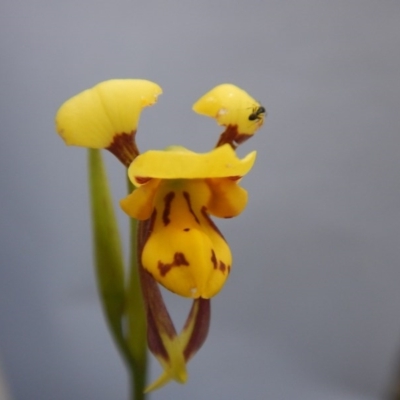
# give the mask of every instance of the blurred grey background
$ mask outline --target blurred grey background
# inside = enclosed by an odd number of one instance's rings
[[[256,148],[258,155],[256,166],[242,182],[251,195],[247,210],[238,218],[219,223],[234,253],[234,269],[222,293],[213,300],[211,331],[204,346],[189,366],[189,381],[184,387],[174,383],[150,395],[150,399],[223,399],[312,400],[383,399],[392,384],[400,355],[400,156],[400,2],[395,0],[181,1],[86,0],[54,1],[2,1],[0,7],[1,102],[0,197],[1,238],[0,251],[0,363],[13,400],[127,399],[127,375],[107,331],[98,302],[93,271],[86,173],[86,150],[66,147],[54,131],[54,116],[60,104],[73,95],[109,78],[145,78],[157,82],[165,89],[157,105],[143,112],[137,139],[142,151],[178,143],[198,151],[206,151],[214,145],[220,132],[214,121],[192,113],[191,106],[201,95],[219,83],[231,82],[245,89],[269,110],[263,130],[239,149],[240,156]],[[125,170],[112,156],[106,155],[116,200],[125,195]],[[183,321],[190,302],[166,296],[178,325]],[[152,360],[151,379],[159,375],[159,365]],[[121,229],[127,230],[126,217],[120,212]]]

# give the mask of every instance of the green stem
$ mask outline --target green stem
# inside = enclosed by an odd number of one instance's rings
[[[131,372],[131,381],[132,389],[131,400],[145,400],[144,390],[146,385],[147,367],[147,338],[146,333],[147,329],[143,299],[140,283],[137,240],[138,225],[138,221],[132,218],[130,221],[130,247],[131,251],[130,258],[129,278],[127,296],[127,341],[130,351],[135,362],[134,368]],[[134,188],[128,179],[128,192],[130,193]]]
[[[121,243],[106,173],[100,151],[89,149],[88,154],[89,186],[92,217],[92,225],[95,269],[99,294],[104,314],[112,335],[122,355],[126,358],[128,349],[122,333],[121,320],[124,304],[124,269]]]
[[[131,385],[131,400],[145,400],[144,390],[146,382],[147,362],[147,356],[146,323],[143,303],[139,281],[139,276],[137,254],[137,221],[131,218],[131,255],[128,288],[125,287],[124,266],[121,243],[112,198],[104,165],[100,151],[90,149],[88,153],[89,183],[92,219],[95,266],[98,290],[105,318],[113,338],[123,359],[129,371],[129,377]],[[127,333],[123,330],[122,321],[125,316],[127,320]]]

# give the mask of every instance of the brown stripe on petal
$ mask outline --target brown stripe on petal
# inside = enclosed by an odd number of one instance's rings
[[[194,300],[189,316],[184,327],[184,331],[192,323],[193,317],[195,320],[193,329],[191,335],[183,353],[186,361],[189,361],[202,346],[207,337],[210,324],[210,313],[211,315],[210,300],[208,299],[199,298]]]
[[[173,192],[169,192],[164,198],[164,208],[162,218],[164,225],[167,226],[170,222],[169,215],[170,213],[172,200],[174,199],[175,195],[175,193]]]
[[[133,131],[129,133],[117,133],[114,135],[112,143],[105,149],[109,150],[113,154],[127,167],[131,164],[132,161],[136,158],[139,153],[136,145],[135,140],[136,131]]]
[[[219,140],[216,145],[216,147],[219,147],[225,144],[230,144],[233,149],[236,149],[235,139],[238,134],[239,134],[238,130],[237,125],[231,126],[233,125],[228,125],[225,130],[220,136]]]
[[[154,209],[152,214],[150,218],[141,222],[140,226],[141,230],[137,232],[141,234],[139,235],[138,233],[138,251],[139,249],[138,255],[139,261],[145,244],[152,233],[154,229],[155,221],[156,221],[157,213],[156,209]]]
[[[217,269],[218,265],[217,259],[215,253],[213,249],[211,249],[211,260],[213,264],[213,269]]]
[[[225,240],[224,236],[222,234],[218,228],[212,220],[207,212],[207,209],[204,205],[201,210],[201,212],[203,216],[212,229],[218,234]]]
[[[224,273],[226,269],[226,265],[221,261],[219,263],[219,267],[220,271]]]
[[[172,262],[173,263],[163,263],[163,262],[159,260],[158,263],[158,268],[160,272],[160,274],[163,278],[173,267],[185,266],[189,266],[189,262],[186,259],[184,254],[179,252],[174,253],[174,258]]]
[[[154,355],[161,357],[166,361],[169,361],[168,353],[167,352],[160,336],[159,331],[152,312],[157,310],[151,310],[147,307],[147,343],[150,350]]]
[[[184,190],[183,195],[187,203],[189,211],[192,215],[197,223],[200,224],[200,222],[198,218],[192,208],[190,194]]]
[[[247,134],[239,133],[237,125],[228,125],[225,130],[220,136],[219,140],[216,145],[216,147],[219,147],[225,144],[230,144],[233,149],[236,149],[239,144],[241,144],[248,139],[254,135],[250,134]]]
[[[239,134],[235,137],[235,141],[237,144],[241,144],[253,136],[252,134]]]

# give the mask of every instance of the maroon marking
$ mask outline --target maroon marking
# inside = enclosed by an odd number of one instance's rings
[[[238,132],[237,125],[231,126],[233,125],[228,125],[225,130],[220,136],[218,143],[217,141],[216,147],[219,147],[227,143],[230,144],[233,149],[236,149],[235,139],[236,137],[239,133]]]
[[[163,278],[173,267],[178,267],[183,265],[185,266],[189,266],[189,262],[186,259],[184,254],[179,252],[175,252],[173,260],[172,263],[163,263],[162,261],[158,261],[158,268],[160,272],[160,274]]]
[[[136,145],[135,140],[136,131],[131,131],[133,132],[127,133],[121,132],[114,135],[112,143],[106,148],[108,150],[118,158],[127,168],[136,157],[139,153]]]
[[[213,269],[217,269],[218,268],[218,264],[217,259],[215,253],[213,249],[211,249],[211,260],[213,265]]]
[[[144,184],[150,181],[153,178],[147,177],[145,177],[135,176],[135,179],[138,184]]]
[[[138,247],[140,250],[139,258],[140,258],[145,244],[149,238],[153,231],[157,214],[156,209],[154,209],[152,214],[150,218],[146,220],[142,221],[140,221],[141,225],[140,227],[142,231],[142,234],[138,234]]]
[[[221,260],[219,266],[220,271],[224,273],[226,269],[226,266]]]
[[[236,181],[242,178],[241,176],[230,176],[226,178],[230,180],[232,181]]]
[[[157,213],[156,209],[154,209],[152,214],[150,218],[151,218],[151,220],[148,229],[148,235],[150,236],[152,233],[154,229],[155,221],[156,221]]]
[[[174,254],[174,262],[175,266],[179,266],[183,265],[188,266],[189,264],[189,263],[186,259],[183,253],[180,253],[178,252]]]
[[[169,192],[164,198],[164,208],[162,216],[162,219],[165,226],[167,226],[170,222],[169,216],[171,208],[171,204],[174,197],[175,197],[175,193],[173,192]]]
[[[206,220],[210,226],[215,232],[221,236],[221,238],[225,240],[225,238],[224,237],[210,217],[207,212],[207,209],[204,205],[201,210],[201,212],[203,216]]]
[[[190,231],[190,228],[184,228],[183,230],[186,232]]]
[[[160,261],[158,261],[158,268],[160,272],[160,275],[163,277],[169,272],[172,267],[172,264],[164,264]]]
[[[189,211],[192,215],[197,223],[200,224],[200,222],[198,218],[194,212],[192,208],[191,203],[190,194],[184,190],[183,195],[187,203]]]
[[[210,299],[204,299],[200,297],[200,298],[194,300],[191,311],[185,324],[184,331],[194,318],[194,326],[191,334],[183,353],[186,361],[190,360],[202,346],[207,336],[209,330],[211,309],[210,308]]]
[[[220,136],[219,140],[216,145],[216,147],[219,147],[225,144],[229,143],[234,150],[237,146],[253,136],[252,134],[247,134],[239,133],[237,125],[228,125],[225,130]]]
[[[235,137],[235,141],[237,144],[241,144],[247,140],[254,135],[252,134],[239,134]]]
[[[147,336],[147,344],[152,353],[162,357],[165,361],[169,362],[169,356],[166,350],[160,335],[158,327],[153,314],[151,310],[147,307]]]

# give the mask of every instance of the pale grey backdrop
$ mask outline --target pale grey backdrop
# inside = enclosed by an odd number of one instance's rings
[[[238,218],[220,224],[234,250],[234,270],[223,292],[213,302],[212,325],[207,343],[189,366],[190,379],[186,386],[173,384],[151,395],[150,399],[221,399],[313,400],[382,399],[392,380],[400,347],[400,182],[400,2],[396,0],[184,1],[83,0],[55,1],[3,0],[0,6],[0,116],[1,126],[0,171],[1,196],[0,359],[14,400],[127,399],[126,374],[105,327],[98,303],[91,265],[91,245],[86,179],[86,152],[82,149],[66,147],[54,131],[53,115],[64,100],[104,79],[123,77],[154,79],[165,92],[156,106],[143,112],[138,141],[142,150],[178,143],[199,151],[207,151],[216,140],[219,131],[214,122],[191,112],[191,103],[216,84],[230,81],[244,88],[264,104],[270,113],[263,130],[240,149],[240,155],[257,148],[257,164],[242,183],[250,192],[249,208]],[[125,195],[124,169],[110,156],[106,156],[117,199]],[[181,321],[188,304],[168,296],[176,318]],[[160,370],[153,361],[150,374],[155,378]],[[120,213],[121,227],[126,228],[126,218]]]

